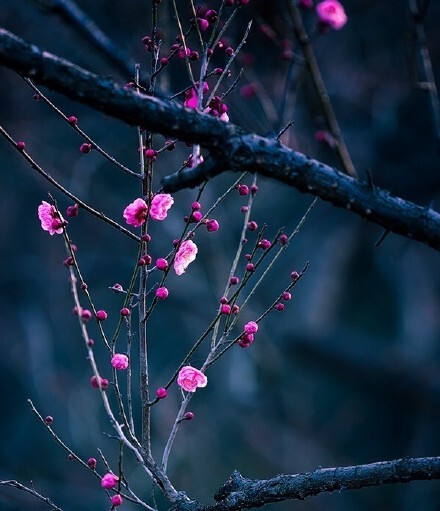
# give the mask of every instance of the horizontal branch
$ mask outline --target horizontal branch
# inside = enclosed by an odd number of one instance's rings
[[[198,143],[210,151],[217,164],[208,168],[202,165],[165,178],[163,184],[166,191],[170,192],[197,185],[211,177],[227,170],[256,172],[283,182],[305,193],[316,195],[338,207],[342,207],[380,225],[390,231],[422,242],[440,251],[440,214],[429,208],[422,207],[391,195],[386,191],[343,174],[335,169],[288,148],[275,139],[262,137],[248,132],[230,123],[225,123],[213,117],[190,110],[175,102],[147,96],[114,83],[27,43],[4,29],[0,29],[0,64],[9,67],[58,92],[133,125],[141,126],[151,131],[174,137],[186,142]]]
[[[268,480],[254,480],[243,478],[236,470],[227,481],[216,493],[215,498],[218,502],[211,506],[204,507],[202,511],[233,511],[263,506],[268,503],[289,500],[301,500],[324,492],[343,491],[387,484],[404,483],[417,480],[423,480],[440,479],[440,457],[428,458],[405,458],[394,460],[354,466],[320,469],[311,472],[292,475],[280,475]]]

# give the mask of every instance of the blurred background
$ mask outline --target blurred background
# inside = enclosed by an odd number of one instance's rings
[[[439,255],[432,249],[391,234],[376,248],[382,229],[320,200],[301,231],[243,313],[240,325],[260,315],[289,282],[290,272],[311,264],[284,311],[268,315],[249,350],[236,347],[208,371],[209,386],[197,392],[190,405],[196,419],[182,424],[170,460],[170,476],[177,488],[204,502],[211,502],[213,494],[235,468],[250,479],[410,456],[438,456],[440,447]],[[84,460],[102,450],[116,471],[118,447],[104,413],[98,393],[88,385],[91,374],[73,308],[62,239],[41,230],[36,207],[52,193],[63,211],[71,203],[36,174],[5,140],[0,140],[0,213],[1,367],[0,478],[31,484],[65,510],[109,509],[108,499],[93,476],[66,455],[31,412],[25,399],[31,398],[43,415],[53,415],[55,432]],[[314,8],[301,11],[353,162],[362,179],[370,169],[375,183],[404,198],[439,209],[440,173],[438,146],[427,92],[413,88],[410,76],[420,69],[419,61],[406,57],[413,25],[405,1],[344,0],[349,23],[341,30],[318,33]],[[317,140],[316,133],[326,129],[326,122],[304,64],[284,1],[252,1],[235,19],[226,35],[236,48],[250,19],[255,20],[249,39],[222,92],[228,88],[243,64],[246,73],[227,101],[231,121],[262,134],[277,130],[292,118],[295,123],[283,139],[287,145],[340,168],[339,158],[330,144]],[[41,166],[82,199],[122,223],[122,210],[141,193],[137,183],[93,151],[85,156],[78,149],[83,140],[45,105],[16,73],[0,67],[1,123],[16,140],[25,140],[29,152]],[[198,231],[199,256],[183,277],[169,277],[170,297],[155,310],[149,326],[152,390],[164,384],[215,314],[240,236],[244,198],[233,192],[214,214],[222,227],[215,233]],[[82,211],[69,225],[70,236],[78,246],[78,260],[97,307],[106,309],[110,315],[104,326],[110,336],[117,322],[123,297],[107,290],[117,281],[127,287],[136,260],[137,244]],[[83,67],[125,83],[133,78],[114,66],[73,26],[51,12],[50,2],[0,0],[0,26]],[[340,493],[274,505],[269,509],[309,511],[390,511],[439,510],[440,482],[415,483]],[[146,73],[151,56],[140,41],[151,31],[151,4],[146,1],[77,0],[79,5]],[[137,130],[49,91],[44,92],[65,114],[78,116],[80,127],[121,162],[138,170]],[[251,219],[267,226],[266,237],[273,237],[281,225],[290,233],[314,198],[262,178]],[[179,191],[166,221],[150,225],[152,259],[165,255],[183,228],[183,219],[198,191]],[[159,458],[179,405],[179,393],[175,385],[153,411],[153,451]],[[440,64],[440,3],[432,1],[425,21],[426,38],[438,84]],[[162,90],[174,93],[190,85],[183,61],[175,58],[158,81]],[[178,169],[192,150],[180,143],[174,151],[161,154],[156,164],[157,188],[161,177]],[[0,489],[1,510],[45,509],[45,505],[13,489]],[[177,33],[170,0],[159,4],[159,27],[165,56]],[[149,500],[152,485],[127,454],[126,476],[140,496]],[[208,184],[201,201],[204,212],[237,176],[226,174]],[[110,378],[109,361],[101,343],[95,344],[102,375]],[[188,2],[178,2],[185,27],[189,24]],[[191,362],[197,368],[203,363],[207,347],[202,347]],[[227,57],[219,49],[212,64],[224,67]],[[135,384],[136,420],[139,416],[139,392]],[[90,335],[98,340],[97,328],[90,322]],[[119,350],[125,351],[125,333],[123,329]],[[157,135],[154,147],[161,147],[165,139]],[[192,35],[188,43],[196,49],[198,40]],[[161,510],[167,508],[156,491]]]

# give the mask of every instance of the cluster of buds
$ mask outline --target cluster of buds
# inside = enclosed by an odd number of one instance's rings
[[[258,325],[255,321],[250,321],[245,325],[243,334],[240,337],[237,341],[239,346],[243,348],[246,348],[250,346],[254,340],[254,335],[258,330]]]
[[[214,96],[209,103],[208,107],[207,107],[204,112],[215,117],[219,117],[221,121],[228,122],[230,117],[227,115],[228,107],[221,100],[220,96]]]

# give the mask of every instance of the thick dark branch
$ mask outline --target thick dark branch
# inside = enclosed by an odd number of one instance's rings
[[[440,214],[432,210],[392,196],[387,192],[356,180],[326,165],[288,148],[275,139],[265,138],[249,133],[230,123],[224,123],[210,116],[186,109],[177,103],[143,95],[131,90],[127,90],[109,80],[82,69],[67,61],[26,43],[6,30],[0,29],[0,63],[32,78],[36,81],[70,97],[133,125],[139,125],[151,131],[178,138],[186,142],[198,143],[209,150],[218,163],[208,169],[203,165],[166,178],[164,182],[165,190],[170,192],[199,184],[213,175],[226,170],[257,172],[285,183],[305,193],[316,195],[338,207],[343,207],[394,232],[420,241],[436,249],[440,250]]]
[[[429,458],[406,458],[369,464],[345,467],[318,469],[313,472],[291,475],[280,475],[268,480],[251,480],[242,477],[238,472],[234,472],[224,486],[219,489],[215,497],[218,502],[212,506],[205,507],[202,511],[232,511],[262,506],[269,503],[287,500],[300,500],[326,492],[341,491],[388,484],[403,483],[418,480],[440,479],[440,456]]]

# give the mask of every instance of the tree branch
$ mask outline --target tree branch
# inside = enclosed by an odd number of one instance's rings
[[[26,486],[22,484],[15,480],[4,480],[0,482],[0,486],[9,486],[28,493],[47,504],[50,507],[51,511],[62,511],[62,509],[55,505],[49,498],[44,496],[39,493],[34,489]]]
[[[114,67],[127,79],[133,79],[135,71],[135,63],[126,52],[116,45],[101,29],[94,21],[91,17],[86,14],[73,0],[33,0],[36,4],[41,6],[49,12],[58,15],[66,24],[70,25],[76,31],[80,32],[97,50],[101,52]]]
[[[432,210],[392,196],[386,191],[346,176],[337,170],[284,146],[276,139],[260,137],[230,123],[224,123],[213,117],[186,109],[178,103],[147,96],[131,90],[127,90],[107,79],[96,75],[73,64],[27,43],[4,29],[0,29],[0,64],[11,68],[50,88],[126,122],[188,142],[197,143],[208,149],[218,164],[207,169],[202,165],[165,178],[164,183],[165,190],[169,192],[197,185],[209,178],[212,171],[216,174],[227,170],[257,172],[297,188],[301,192],[316,195],[336,206],[345,208],[393,232],[422,242],[440,251],[440,214]]]
[[[211,506],[204,507],[202,511],[233,511],[262,506],[269,503],[287,500],[300,500],[325,492],[342,491],[386,484],[404,483],[416,480],[423,480],[440,479],[440,457],[428,458],[405,458],[394,460],[354,466],[322,469],[318,469],[312,472],[290,475],[280,475],[268,480],[252,480],[244,478],[235,470],[227,482],[216,492],[215,498],[218,502]]]

